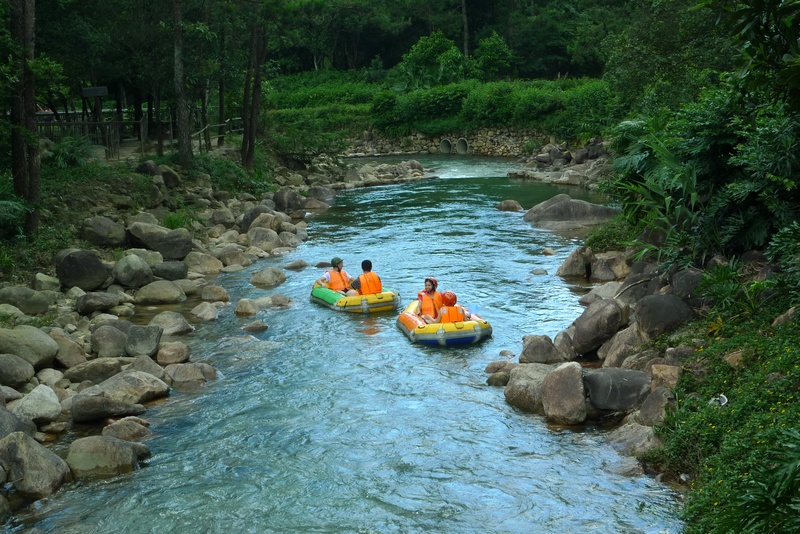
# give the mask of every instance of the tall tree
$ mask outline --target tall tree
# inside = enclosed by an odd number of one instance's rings
[[[182,0],[173,0],[174,48],[174,81],[178,134],[178,154],[180,164],[185,168],[190,166],[192,158],[192,149],[191,145],[189,111],[186,95],[186,80],[185,82],[183,48],[184,44],[183,11]]]
[[[266,61],[268,40],[266,22],[261,16],[253,16],[250,29],[249,55],[246,72],[242,105],[243,137],[242,141],[241,154],[242,165],[249,170],[254,164],[256,142],[261,105],[261,91],[263,79],[263,67]]]
[[[14,52],[14,61],[18,80],[13,89],[11,112],[12,175],[15,193],[26,201],[31,208],[26,217],[25,230],[27,235],[33,235],[38,231],[39,219],[38,204],[41,196],[40,181],[40,159],[36,118],[35,83],[32,63],[34,59],[35,33],[35,0],[11,0],[11,35],[16,45]]]

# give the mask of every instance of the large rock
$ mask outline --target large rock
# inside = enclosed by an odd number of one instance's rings
[[[192,332],[194,328],[181,313],[174,311],[166,311],[158,314],[151,319],[148,326],[155,328],[159,328],[163,331],[163,335],[171,336],[174,335],[180,335]]]
[[[127,235],[124,226],[104,216],[96,216],[84,219],[81,231],[81,238],[97,246],[107,248],[118,248],[125,245],[127,239]]]
[[[663,334],[672,332],[680,325],[692,319],[694,314],[689,306],[679,297],[672,295],[651,295],[641,299],[638,303],[636,310],[636,323],[640,331],[646,338],[651,340]]]
[[[260,271],[255,272],[251,278],[250,283],[258,287],[269,288],[277,286],[286,281],[286,275],[281,269],[274,267],[268,267]]]
[[[67,456],[66,462],[76,478],[104,476],[111,476],[133,471],[137,468],[140,461],[150,456],[150,450],[146,445],[109,436],[92,436],[78,439],[71,444]]]
[[[564,355],[558,351],[550,337],[545,335],[527,335],[523,337],[523,349],[519,359],[519,363],[539,363],[543,364],[560,363],[565,361]]]
[[[101,394],[85,394],[81,393],[73,397],[71,409],[72,417],[75,422],[91,422],[104,420],[110,417],[131,416],[142,415],[146,410],[143,405],[108,398]]]
[[[538,414],[544,414],[542,399],[542,384],[545,378],[553,369],[551,365],[531,363],[529,364],[522,364],[512,369],[504,393],[507,403],[521,410]]]
[[[588,399],[592,407],[600,411],[621,412],[628,412],[638,407],[650,391],[651,379],[646,373],[629,369],[611,368],[603,368],[601,369],[588,369],[583,376]]]
[[[136,293],[135,297],[138,304],[172,304],[182,302],[186,300],[186,295],[179,285],[174,282],[165,280],[157,280],[139,289]]]
[[[4,438],[10,434],[16,432],[21,432],[33,436],[37,430],[36,426],[30,419],[21,419],[12,413],[3,406],[0,406],[0,438]]]
[[[574,322],[575,333],[572,337],[573,348],[577,354],[586,354],[598,348],[615,334],[622,327],[628,322],[629,308],[614,299],[603,299],[595,302],[588,306],[580,316]]]
[[[149,428],[149,423],[139,417],[129,416],[110,424],[103,428],[102,435],[116,438],[128,441],[138,441],[152,434]]]
[[[15,354],[28,362],[37,370],[50,365],[58,352],[58,344],[50,337],[39,329],[28,325],[22,325],[12,329],[0,328],[0,354]]]
[[[187,266],[189,271],[207,275],[219,274],[225,266],[220,260],[209,254],[193,251],[188,254],[184,260]]]
[[[47,313],[50,303],[50,299],[38,291],[22,286],[11,286],[0,289],[0,303],[7,304],[14,306],[27,315],[37,315]]]
[[[105,397],[122,402],[137,404],[168,396],[171,388],[165,382],[146,372],[126,370],[100,383],[99,387],[104,393]]]
[[[92,334],[92,346],[95,353],[102,359],[120,357],[126,355],[125,349],[127,342],[127,335],[122,331],[114,326],[108,325],[103,325],[94,330]]]
[[[77,287],[85,291],[92,291],[103,286],[109,277],[108,270],[99,257],[91,251],[78,249],[69,249],[60,252],[56,255],[55,262],[56,274],[62,286],[68,288]]]
[[[538,227],[556,230],[570,230],[594,226],[602,223],[614,217],[619,213],[618,209],[590,203],[582,200],[567,198],[557,202],[547,201],[546,205],[542,207],[538,205],[533,207],[524,217],[526,221],[534,223]]]
[[[139,246],[160,252],[165,260],[181,260],[192,251],[193,247],[191,236],[185,228],[170,230],[158,225],[136,222],[129,226],[128,231],[131,237],[131,241],[135,246]]]
[[[0,384],[17,389],[29,382],[35,373],[33,366],[26,360],[13,354],[0,354]]]
[[[146,261],[134,254],[128,254],[117,261],[112,271],[112,275],[117,283],[125,287],[132,288],[139,288],[153,281],[154,277],[152,270]]]
[[[7,407],[9,411],[21,419],[28,419],[37,424],[41,424],[49,422],[55,421],[61,416],[61,405],[59,399],[51,387],[43,384],[39,384],[29,393],[21,399],[9,403]]]
[[[642,337],[637,326],[633,324],[617,333],[609,340],[603,344],[597,352],[598,358],[603,360],[603,367],[621,367],[625,359],[641,351],[641,348],[645,341]]]
[[[65,371],[63,376],[74,383],[79,383],[87,381],[98,384],[115,375],[122,371],[122,361],[118,358],[104,358],[100,357],[75,366]]]
[[[273,195],[273,201],[275,202],[276,210],[281,212],[288,213],[301,209],[304,207],[306,199],[297,192],[293,187],[287,186],[283,187]]]
[[[217,378],[216,372],[209,364],[202,363],[185,363],[168,365],[165,369],[173,384],[180,385],[200,385]]]
[[[153,325],[152,322],[149,326],[133,325],[129,330],[124,351],[130,356],[138,356],[140,355],[153,356],[158,350],[162,335],[166,332],[158,325]],[[168,312],[172,314],[178,312]]]
[[[83,293],[76,301],[75,310],[82,315],[90,315],[98,311],[107,311],[119,305],[121,300],[120,295],[114,293],[102,292],[91,292]]]
[[[558,424],[570,425],[579,424],[585,421],[587,414],[587,410],[584,392],[583,371],[580,365],[576,362],[568,362],[560,365],[543,379],[542,386],[542,399],[543,409],[548,421]]]
[[[34,499],[40,499],[51,495],[65,483],[71,480],[71,475],[69,467],[66,462],[53,452],[40,444],[31,437],[21,432],[15,432],[0,440],[0,466],[5,471],[7,480],[11,481],[16,492],[21,496]]]

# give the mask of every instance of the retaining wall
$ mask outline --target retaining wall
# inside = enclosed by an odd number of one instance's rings
[[[548,141],[545,135],[531,130],[504,128],[485,128],[469,132],[455,132],[439,136],[428,136],[418,133],[398,138],[387,138],[374,131],[366,131],[357,139],[352,140],[350,149],[346,152],[348,156],[406,154],[466,154],[486,156],[500,156],[515,157],[531,155],[532,151]]]

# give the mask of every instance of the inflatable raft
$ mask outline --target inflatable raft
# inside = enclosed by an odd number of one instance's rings
[[[492,329],[489,323],[475,314],[471,314],[469,321],[450,323],[439,323],[427,324],[417,314],[419,307],[419,301],[414,301],[404,309],[397,320],[397,325],[412,342],[428,345],[451,346],[477,343],[492,336]]]
[[[340,293],[319,285],[315,283],[312,289],[310,298],[312,302],[325,306],[336,311],[342,311],[356,313],[367,314],[394,310],[399,308],[400,300],[400,296],[398,292],[388,289],[378,294],[345,296]]]

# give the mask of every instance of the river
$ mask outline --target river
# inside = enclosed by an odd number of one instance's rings
[[[574,430],[549,427],[542,417],[520,412],[504,402],[503,388],[486,386],[485,367],[505,350],[520,354],[524,334],[544,334],[554,337],[583,311],[577,300],[588,289],[555,277],[556,269],[580,242],[531,227],[519,213],[497,211],[498,202],[514,198],[526,209],[562,191],[587,200],[599,199],[586,191],[507,179],[506,172],[516,165],[509,159],[433,156],[418,159],[440,178],[413,183],[340,192],[334,207],[310,221],[309,240],[288,255],[263,259],[240,273],[222,274],[214,282],[226,287],[233,301],[276,293],[289,296],[294,304],[287,310],[262,310],[258,317],[271,326],[264,334],[248,335],[240,328],[255,318],[236,318],[231,304],[216,322],[198,324],[195,333],[180,339],[191,346],[193,361],[207,361],[221,372],[220,379],[198,390],[175,390],[169,399],[149,408],[145,415],[155,435],[147,442],[153,454],[141,470],[111,479],[73,483],[19,515],[4,532],[115,533],[183,532],[244,533],[288,532],[369,533],[397,532],[488,533],[551,532],[678,533],[678,495],[649,477],[620,474],[627,462],[604,442],[604,429],[591,427]],[[436,276],[440,290],[455,290],[460,302],[492,323],[494,336],[481,344],[459,348],[427,347],[411,344],[395,326],[396,313],[365,316],[340,313],[309,303],[310,286],[324,271],[315,265],[341,255],[350,274],[359,275],[361,259],[371,259],[385,286],[399,291],[404,305],[416,296],[426,276]],[[267,292],[247,283],[252,272],[270,266],[282,267],[295,260],[306,260],[308,269],[287,272],[287,282]],[[556,254],[543,255],[546,246]]]

